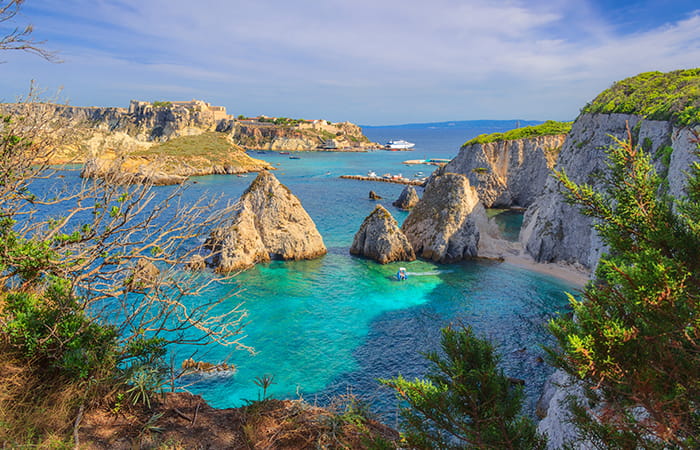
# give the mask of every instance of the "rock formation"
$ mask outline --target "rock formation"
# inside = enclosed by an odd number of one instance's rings
[[[406,237],[398,226],[397,222],[383,206],[377,205],[372,213],[366,217],[355,236],[350,250],[351,254],[373,259],[381,264],[385,264],[396,261],[412,261],[416,259],[413,248]]]
[[[210,235],[205,245],[212,253],[207,262],[221,272],[228,272],[246,269],[257,263],[273,259],[290,260],[311,259],[324,255],[326,249],[314,223],[297,198],[269,172],[265,171],[260,173],[236,203],[234,216],[230,224],[214,230]]]
[[[467,177],[460,174],[446,173],[437,177],[426,187],[423,197],[413,209],[401,228],[419,257],[440,262],[453,262],[477,256],[480,233],[477,224],[487,222],[484,207],[480,202],[475,188],[471,186]]]
[[[368,198],[372,200],[379,200],[383,198],[380,196],[372,190],[370,190],[369,193]]]
[[[406,210],[410,210],[417,204],[420,199],[416,191],[415,186],[407,185],[402,191],[397,200],[391,204],[395,206],[400,209]]]
[[[587,183],[600,190],[602,186],[600,175],[608,170],[606,149],[614,143],[612,136],[624,140],[627,136],[627,124],[634,130],[635,140],[654,157],[657,170],[668,175],[670,194],[675,197],[682,195],[686,171],[690,162],[697,159],[694,153],[695,145],[690,142],[691,134],[687,128],[674,128],[671,122],[646,120],[639,116],[628,114],[582,114],[576,121],[562,148],[557,168],[565,171],[575,183]],[[589,270],[594,269],[604,248],[600,239],[592,226],[592,220],[580,214],[577,207],[567,204],[561,195],[557,181],[551,177],[545,184],[543,192],[526,212],[520,239],[528,253],[538,262],[560,262],[580,265]],[[661,161],[666,150],[671,151],[667,166]]]
[[[535,197],[541,193],[555,163],[560,149],[565,139],[565,134],[538,136],[520,139],[469,144],[462,147],[458,155],[438,173],[459,173],[465,175],[476,189],[482,202],[487,207],[501,208],[514,206],[527,207],[534,201]]]

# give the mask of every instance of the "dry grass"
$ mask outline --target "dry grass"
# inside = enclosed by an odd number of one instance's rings
[[[70,447],[72,427],[79,410],[79,405],[84,395],[83,389],[75,383],[65,383],[60,380],[55,380],[49,385],[27,367],[14,360],[4,349],[0,347],[0,448],[11,448],[29,446],[43,448],[55,448]]]

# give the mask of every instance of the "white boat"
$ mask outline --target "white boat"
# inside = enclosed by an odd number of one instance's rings
[[[372,171],[368,171],[367,176],[373,178],[377,177],[377,176],[376,172]]]
[[[390,140],[385,144],[385,148],[392,150],[404,150],[412,148],[416,145],[415,144],[404,140]]]

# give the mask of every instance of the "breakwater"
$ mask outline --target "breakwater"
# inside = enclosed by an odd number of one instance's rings
[[[375,177],[355,175],[341,175],[340,178],[347,179],[351,179],[365,181],[374,181],[407,185],[421,186],[425,183],[425,179],[417,179],[395,178]]]

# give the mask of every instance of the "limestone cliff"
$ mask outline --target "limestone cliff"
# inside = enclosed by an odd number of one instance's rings
[[[198,135],[214,131],[228,135],[235,144],[250,148],[281,150],[330,150],[361,151],[377,146],[363,135],[361,128],[348,122],[332,123],[324,120],[258,119],[238,120],[203,101],[181,102],[161,102],[151,103],[132,100],[128,109],[115,107],[80,107],[45,103],[25,104],[0,104],[0,114],[28,114],[41,108],[43,114],[55,120],[58,126],[72,129],[73,141],[56,150],[55,163],[82,163],[107,151],[122,152],[126,150],[146,149],[155,143],[161,143],[177,137]]]
[[[565,134],[538,136],[512,140],[500,140],[482,143],[466,143],[455,158],[442,169],[442,173],[459,173],[465,175],[476,189],[482,202],[487,207],[499,208],[517,206],[528,207],[541,192],[557,159],[559,151],[565,139]]]
[[[329,151],[364,151],[369,148],[375,148],[377,144],[371,142],[364,136],[360,127],[349,122],[331,123],[324,120],[306,121],[295,121],[289,124],[269,122],[254,120],[229,120],[218,123],[217,130],[222,132],[229,133],[238,144],[247,148],[280,151],[324,150]]]
[[[426,188],[423,197],[413,209],[404,222],[402,229],[418,257],[441,262],[454,262],[477,256],[480,234],[478,223],[487,221],[484,208],[480,202],[475,188],[471,186],[467,177],[461,174],[446,173],[433,179]]]
[[[623,140],[627,135],[627,123],[633,131],[635,141],[652,154],[658,171],[667,174],[670,194],[676,197],[682,195],[686,171],[690,161],[695,160],[695,145],[690,142],[691,134],[688,128],[678,128],[668,121],[643,120],[642,116],[627,114],[582,114],[576,121],[561,150],[557,168],[566,172],[575,183],[587,183],[598,189],[602,188],[599,174],[607,170],[607,156],[605,150],[614,143],[612,136]],[[592,220],[581,215],[577,208],[566,203],[561,195],[557,181],[551,177],[545,184],[543,192],[526,212],[520,239],[528,253],[538,262],[562,262],[581,265],[590,270],[594,269],[604,249],[600,239],[592,227]]]
[[[355,236],[350,250],[350,254],[367,257],[375,260],[381,264],[385,264],[396,261],[412,261],[416,259],[414,251],[408,240],[399,227],[396,221],[383,206],[377,205],[372,213],[366,217]]]
[[[205,245],[211,252],[208,263],[222,273],[245,269],[257,263],[276,259],[289,260],[312,259],[326,254],[326,249],[314,223],[297,198],[269,172],[265,171],[260,173],[238,200],[232,220],[228,226],[214,230],[210,235]]]

